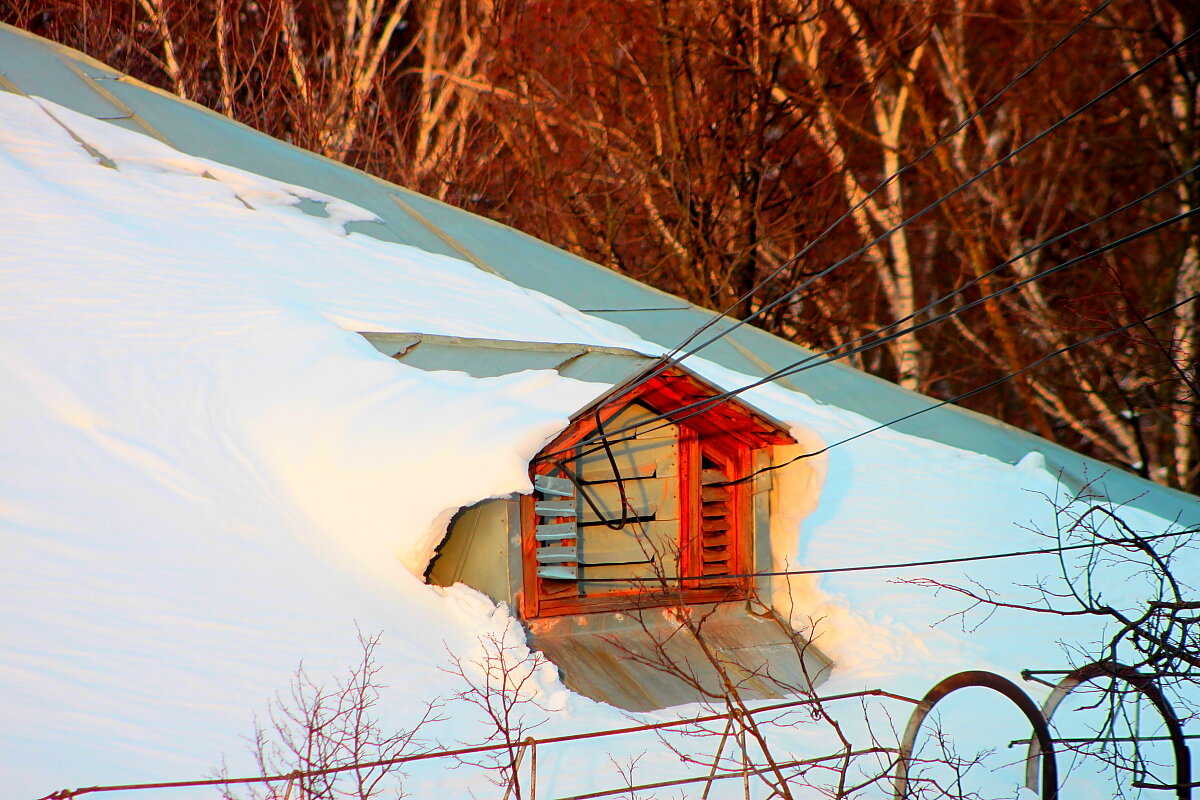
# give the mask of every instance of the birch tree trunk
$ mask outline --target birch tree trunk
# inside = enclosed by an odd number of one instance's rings
[[[845,203],[863,244],[887,235],[869,251],[876,275],[886,297],[890,314],[896,319],[910,317],[917,307],[914,271],[909,231],[901,225],[905,218],[905,176],[889,180],[881,192],[872,195],[870,189],[884,176],[895,176],[902,163],[901,139],[911,96],[909,81],[884,79],[891,48],[874,37],[853,6],[843,0],[833,0],[822,14],[806,4],[796,7],[796,14],[805,21],[795,27],[787,44],[793,60],[805,77],[803,99],[799,88],[776,83],[774,93],[797,113],[810,104],[816,108],[811,134],[833,170],[837,172]],[[862,76],[862,87],[869,113],[863,115],[872,127],[867,132],[847,125],[841,110],[844,103],[826,90],[831,68],[824,59],[845,58],[847,50],[853,55],[856,73]],[[889,346],[897,365],[897,383],[914,390],[921,389],[925,353],[915,333],[894,340]],[[830,34],[831,16],[851,37],[852,45],[835,54],[825,54],[825,40]],[[853,159],[843,131],[848,128],[853,139],[870,141],[871,157]],[[900,69],[913,73],[924,58],[925,42],[915,45]]]

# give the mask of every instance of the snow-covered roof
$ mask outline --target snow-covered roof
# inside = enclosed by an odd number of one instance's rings
[[[508,611],[465,587],[431,588],[419,578],[456,509],[482,499],[529,490],[528,461],[582,409],[613,388],[608,380],[536,368],[488,376],[413,367],[385,356],[357,332],[411,331],[421,335],[582,345],[656,356],[675,345],[712,314],[507,228],[262,135],[216,114],[136,82],[75,52],[0,25],[0,400],[1,683],[11,690],[1,707],[0,782],[17,797],[60,787],[201,776],[227,758],[235,771],[251,771],[239,738],[303,658],[310,674],[338,672],[355,659],[354,628],[386,631],[381,656],[400,699],[387,712],[401,724],[427,701],[461,689],[443,669],[448,651],[470,658],[484,636],[521,637]],[[939,408],[777,473],[783,502],[772,521],[773,547],[787,563],[824,568],[1044,547],[1034,528],[1052,530],[1055,513],[1046,501],[1096,481],[1143,531],[1200,522],[1199,502],[963,409]],[[934,625],[958,604],[880,573],[860,572],[798,578],[790,586],[799,616],[821,620],[817,643],[836,665],[827,690],[872,686],[917,695],[944,674],[962,668],[1018,669],[1060,661],[1054,642],[1095,639],[1088,621],[1031,619],[1001,612],[981,636]],[[745,402],[791,427],[797,453],[842,440],[935,402],[836,363],[745,393]],[[745,325],[686,362],[686,367],[718,387],[735,388],[808,354],[802,348]],[[535,681],[549,713],[546,732],[622,724],[620,713],[567,692],[548,668]],[[594,747],[549,781],[564,792],[588,786],[589,765],[607,765],[610,752]],[[969,574],[997,586],[1014,583],[1012,570],[983,564]],[[479,724],[463,717],[446,740],[467,740]],[[942,565],[920,574],[960,580],[965,567]],[[448,786],[456,778],[437,772],[430,785]],[[668,770],[672,756],[649,759]]]
[[[365,218],[346,221],[345,230],[386,242],[399,243],[462,260],[514,284],[549,295],[589,315],[615,322],[664,349],[672,349],[714,314],[507,227],[266,136],[217,113],[134,80],[82,54],[0,24],[0,89],[41,97],[122,128],[151,136],[179,151],[338,198],[370,212]],[[1029,452],[1041,452],[1049,468],[1078,483],[1104,473],[1105,487],[1112,497],[1167,517],[1188,503],[1185,495],[1086,458],[1034,435],[963,408],[950,406],[897,423],[894,429],[1015,464]],[[777,381],[819,401],[850,410],[882,424],[935,404],[933,400],[836,361]],[[751,326],[741,326],[703,351],[703,358],[747,375],[760,376],[813,355],[808,350]],[[324,213],[322,201],[311,199],[296,206],[316,214]],[[732,327],[734,321],[725,318],[712,327],[713,335]]]
[[[588,382],[606,384],[614,388],[575,411],[574,416],[603,404],[627,385],[646,375],[667,369],[661,360],[630,349],[571,343],[527,342],[507,340],[470,338],[411,333],[363,332],[363,336],[381,352],[407,365],[429,370],[460,371],[477,378],[498,377],[528,370],[552,370],[565,377]],[[710,397],[723,396],[724,392],[682,366],[670,366],[672,372],[686,376]],[[748,402],[750,412],[766,426],[784,432],[786,425]],[[734,395],[728,402],[738,404],[742,402]]]

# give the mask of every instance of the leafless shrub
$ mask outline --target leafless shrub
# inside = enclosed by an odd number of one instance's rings
[[[480,638],[477,654],[469,659],[450,652],[450,666],[444,669],[464,687],[452,696],[453,700],[465,703],[477,710],[487,731],[482,740],[465,743],[471,745],[502,744],[505,748],[473,757],[457,756],[461,763],[486,770],[495,784],[509,788],[505,796],[519,800],[524,796],[520,770],[523,759],[535,757],[532,752],[526,755],[526,741],[532,731],[541,725],[552,710],[539,697],[537,677],[548,663],[540,652],[530,650],[507,633],[488,633]]]
[[[1054,507],[1054,531],[1033,530],[1053,542],[1057,550],[1057,570],[1006,591],[977,580],[952,583],[923,578],[898,581],[964,597],[968,604],[945,619],[957,619],[971,629],[982,627],[999,608],[1060,617],[1092,617],[1103,625],[1103,632],[1095,641],[1068,643],[1065,655],[1073,665],[1110,664],[1113,676],[1091,681],[1075,693],[1073,726],[1085,726],[1084,732],[1062,733],[1065,715],[1056,715],[1062,750],[1076,753],[1076,763],[1109,770],[1114,793],[1124,797],[1137,783],[1166,765],[1153,757],[1142,709],[1147,698],[1143,686],[1162,693],[1182,722],[1195,715],[1195,690],[1200,684],[1200,600],[1179,563],[1180,556],[1195,548],[1197,529],[1171,524],[1164,530],[1142,531],[1128,521],[1135,516],[1103,495],[1093,482],[1071,496],[1046,498]],[[1160,716],[1151,710],[1148,719]]]
[[[247,796],[253,800],[368,800],[388,792],[394,797],[404,797],[400,765],[353,766],[391,760],[423,750],[428,744],[417,735],[428,725],[442,720],[439,702],[429,702],[417,723],[410,729],[393,731],[384,728],[378,716],[383,689],[388,688],[379,680],[382,669],[374,655],[382,634],[366,635],[360,631],[358,637],[362,658],[346,674],[327,684],[314,679],[302,664],[297,668],[287,692],[277,695],[268,708],[266,721],[256,719],[251,749],[261,775],[304,773],[285,785],[251,786]],[[223,800],[242,800],[230,788],[222,791]]]

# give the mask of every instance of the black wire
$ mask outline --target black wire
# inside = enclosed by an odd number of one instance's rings
[[[836,358],[840,358],[879,346],[907,334],[940,322],[972,309],[990,300],[1008,293],[1028,284],[1125,245],[1164,228],[1200,214],[1200,206],[1160,221],[1080,255],[969,302],[952,310],[894,332],[876,341],[852,349]],[[771,375],[736,391],[738,393],[763,384],[813,367],[805,365],[806,359],[790,366],[782,368]]]
[[[824,229],[798,252],[784,261],[770,274],[741,296],[723,311],[698,327],[687,337],[642,374],[632,379],[627,387],[622,387],[605,402],[613,402],[662,372],[674,361],[679,361],[711,344],[711,339],[679,359],[674,356],[707,330],[797,262],[886,187],[925,159],[943,144],[965,128],[1015,86],[1039,67],[1087,24],[1110,5],[1113,0],[1103,0],[1064,35],[993,95],[917,156],[886,177],[854,205]],[[801,291],[839,266],[844,261],[814,274],[784,297]],[[770,305],[759,309],[734,326],[731,330],[761,315],[784,298],[779,298]],[[897,229],[893,229],[880,238],[889,237]],[[877,239],[869,247],[881,240]]]
[[[894,226],[849,255],[841,259],[743,319],[675,359],[676,363],[696,353],[789,298],[846,263],[854,259],[979,181],[998,168],[1108,97],[1155,66],[1173,52],[1200,35],[1199,28],[1167,48],[1158,55],[1096,96],[1057,121],[954,189]]]
[[[820,574],[891,569],[986,560],[1051,553],[1114,544],[1133,543],[1198,532],[1200,528],[1189,529],[1147,537],[1136,540],[1108,540],[1086,544],[1035,550],[914,562],[833,568],[758,572],[750,573],[642,578],[636,577],[605,579],[589,579],[589,583],[623,583],[653,581],[661,582],[712,581],[744,578]],[[1198,293],[1154,313],[1056,350],[1017,370],[993,381],[952,398],[865,430],[817,450],[801,454],[781,463],[761,468],[735,480],[712,484],[719,487],[733,486],[748,482],[761,474],[788,466],[800,460],[817,456],[862,437],[989,389],[1066,352],[1112,336],[1172,311],[1200,298]]]
[[[1112,336],[1177,309],[1200,298],[1199,292],[1154,313],[1072,344],[1060,348],[1016,370],[978,387],[932,405],[865,430],[815,451],[802,454],[779,464],[767,466],[736,480],[716,485],[725,486],[735,485],[749,481],[760,474],[778,469],[802,459],[820,455],[836,447],[883,429],[944,406],[958,402],[1008,381],[1064,353]]]
[[[588,579],[588,583],[624,583],[657,580],[667,581],[718,580],[737,578],[752,578],[843,573],[888,570],[1002,559],[1057,553],[1082,549],[1091,549],[1113,545],[1122,546],[1171,537],[1193,535],[1200,531],[1196,527],[1138,538],[1116,539],[1039,549],[918,561],[797,570],[786,570],[704,576],[652,578]]]
[[[1136,320],[1058,349],[1016,370],[980,386],[913,412],[879,424],[817,450],[801,454],[781,463],[764,467],[738,479],[713,485],[720,486],[730,486],[748,482],[758,475],[785,467],[800,460],[821,455],[837,447],[883,429],[887,428],[942,407],[956,403],[1008,381],[1062,354],[1117,334],[1171,312],[1200,298],[1200,294],[1194,294],[1182,300],[1149,315],[1141,316]]]
[[[670,418],[677,423],[680,419],[673,415],[701,405],[720,402],[745,390],[875,348],[908,334],[944,321],[1035,281],[1064,270],[1194,215],[1200,213],[1200,209],[1193,209],[1159,222],[1042,271],[922,322],[892,332],[880,338],[852,347],[842,344],[808,356],[771,373],[759,380],[731,392],[714,396],[673,411]],[[877,329],[847,344],[852,345],[909,321],[976,284],[999,270],[1091,225],[1124,211],[1162,191],[1200,169],[1200,164],[1142,196],[1100,217],[1041,243],[1001,263],[982,275],[904,318]],[[823,358],[819,363],[810,363]],[[697,413],[709,410],[705,408]]]
[[[824,270],[817,277],[827,274],[838,267],[861,254],[871,247],[917,219],[929,211],[962,191],[1043,138],[1118,90],[1147,71],[1174,51],[1200,35],[1200,28],[1172,45],[1128,75],[1024,143],[967,181],[878,237],[852,254],[840,260]],[[621,386],[596,408],[600,408],[627,394],[662,372],[667,362],[660,357],[657,361],[638,376]],[[828,360],[835,360],[864,351],[883,344],[954,315],[950,314],[938,317],[928,322],[906,328],[896,332],[867,346],[852,349]],[[770,375],[762,380],[744,387],[741,391],[803,370],[785,371],[838,349],[834,347],[821,354],[809,356]],[[732,332],[753,317],[753,314],[745,320],[740,320],[717,336],[709,339],[672,362],[679,363],[684,359]],[[1134,234],[1134,238],[1191,215],[1193,211]],[[1081,260],[1108,251],[1099,248],[1059,267],[1065,268]],[[998,295],[994,293],[957,310],[958,314]],[[1045,272],[1029,278],[1001,292],[1007,291],[1049,273]],[[715,395],[712,399],[718,402],[738,392]],[[608,434],[615,435],[630,430],[633,426],[628,426]],[[671,412],[672,415],[697,405],[692,404]],[[808,285],[810,280],[788,293],[793,294]],[[1124,239],[1113,246],[1119,246],[1129,240]],[[668,418],[669,414],[660,414],[659,419]],[[591,442],[591,438],[585,438],[582,442]],[[887,329],[886,326],[872,333]]]
[[[981,304],[1039,279],[1066,269],[1085,260],[1107,252],[1170,225],[1188,218],[1200,210],[1192,209],[1169,219],[1161,221],[1115,241],[1094,249],[1089,252],[1009,285],[952,310],[935,316],[925,321],[898,330],[871,342],[836,353],[843,345],[804,358],[749,384],[679,408],[667,414],[659,413],[656,419],[669,419],[676,423],[705,412],[714,406],[747,390],[787,376],[883,345],[900,337],[938,323],[976,307]],[[840,260],[763,308],[694,348],[675,361],[677,363],[723,337],[787,297],[791,296],[819,278],[860,255],[868,249],[948,200],[983,178],[999,167],[1124,86],[1147,71],[1172,52],[1200,34],[1198,29],[1172,45],[1161,53],[1090,100],[1007,154],[950,192],[922,209],[850,255]],[[875,335],[908,321],[962,292],[1003,268],[1089,226],[1112,216],[1140,203],[1196,171],[1199,165],[1154,190],[1076,228],[1047,240],[1032,248],[997,265],[983,275],[977,277],[963,286],[905,317],[855,340],[860,341],[868,336]],[[1023,368],[982,386],[900,418],[887,422],[816,452],[802,455],[786,463],[826,452],[834,446],[850,441],[866,434],[898,423],[923,413],[966,398],[1011,379],[1051,358],[1075,348],[1103,338],[1128,328],[1131,324],[1056,351]],[[621,388],[594,409],[599,437],[617,478],[624,505],[624,485],[613,456],[609,436],[622,433],[646,424],[646,419],[635,425],[631,425],[609,434],[604,431],[604,422],[600,413],[603,406],[630,392],[657,374],[661,374],[661,367],[672,359],[669,353],[665,361],[652,367],[643,375],[628,385]],[[623,512],[622,519],[614,523],[604,517],[585,495],[602,522],[609,528],[622,529],[627,521]],[[774,465],[757,471],[737,480],[721,485],[732,485],[746,481],[763,472],[778,468],[784,465]],[[713,319],[671,352],[676,353],[707,327],[715,323]],[[921,159],[947,138],[945,136],[922,154]],[[576,445],[594,442],[597,438],[589,436]],[[816,364],[809,363],[823,357],[830,356]],[[682,418],[677,415],[681,412],[691,412]],[[560,459],[556,465],[565,470]],[[1103,3],[1091,16],[1103,9]],[[584,491],[578,481],[574,481],[577,487]],[[796,258],[808,251],[806,247]],[[1165,309],[1161,314],[1172,309]],[[1184,304],[1180,303],[1171,308]]]
[[[668,420],[670,424],[676,424],[699,414],[705,413],[713,407],[750,389],[872,349],[912,332],[937,324],[974,308],[990,300],[1105,253],[1200,213],[1199,207],[1158,222],[1006,286],[949,311],[897,330],[876,340],[838,352],[841,346],[807,356],[748,384],[685,405],[666,413],[659,413],[656,417],[607,433],[612,437],[657,420]],[[584,437],[576,446],[593,443],[591,437]],[[954,398],[941,402],[938,406],[953,402]],[[547,453],[542,458],[550,457],[558,453]]]
[[[561,471],[575,487],[580,496],[588,505],[603,525],[613,530],[622,530],[628,523],[641,521],[641,518],[636,516],[630,517],[626,514],[628,503],[624,499],[624,491],[622,486],[621,492],[623,501],[621,520],[609,520],[601,510],[583,483],[565,464],[565,459],[555,461],[554,466]],[[577,458],[583,456],[582,452]],[[581,521],[576,524],[581,525]]]
[[[870,428],[820,449],[799,455],[779,464],[767,466],[738,479],[713,485],[730,486],[745,483],[764,473],[782,468],[802,459],[814,457],[874,432],[989,389],[1066,352],[1117,334],[1179,308],[1200,298],[1198,293],[1154,313],[1054,351],[1016,371],[950,399]],[[604,583],[642,582],[646,580],[681,581],[784,576],[879,570],[996,559],[1058,552],[1113,544],[1134,543],[1138,540],[1117,540],[1037,550],[902,563],[818,569],[774,571],[708,576],[683,576],[647,579],[643,578],[597,579],[589,582]],[[1171,536],[1196,533],[1200,528],[1190,529],[1141,538],[1140,542]]]
[[[601,416],[601,406],[597,405],[594,410],[596,422],[596,430],[599,434],[601,442],[614,475],[618,488],[621,504],[621,520],[615,523],[608,521],[597,509],[596,512],[605,526],[613,530],[623,530],[627,523],[627,512],[629,505],[623,479],[618,466],[610,443],[604,432],[604,422]]]
[[[863,334],[856,338],[811,356],[815,358],[834,352],[844,347],[853,346],[914,319],[972,288],[1003,269],[1071,236],[1079,233],[1094,225],[1109,219],[1146,201],[1192,175],[1200,170],[1200,163],[1139,197],[1071,229],[1041,242],[1001,262],[988,270],[906,316]],[[796,364],[807,362],[807,358]]]
[[[575,562],[579,568],[600,567],[629,566],[655,564],[655,558],[650,558],[636,561],[606,562]],[[584,582],[582,578],[579,582]]]

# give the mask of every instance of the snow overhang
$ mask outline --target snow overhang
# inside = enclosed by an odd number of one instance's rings
[[[660,359],[627,349],[572,343],[554,343],[472,338],[405,332],[360,332],[378,351],[407,365],[429,371],[443,370],[463,372],[477,378],[497,377],[527,370],[553,370],[565,377],[587,382],[610,384],[613,388],[588,405],[577,410],[572,416],[576,418],[605,403],[616,393],[659,363]],[[699,405],[692,422],[702,422],[705,416],[721,414],[720,426],[741,425],[768,443],[793,443],[788,426],[737,396],[706,408],[704,400],[723,396],[725,392],[684,367],[673,363],[668,372],[682,379],[678,401],[685,406]],[[740,422],[719,410],[726,403],[734,403],[744,413]]]

